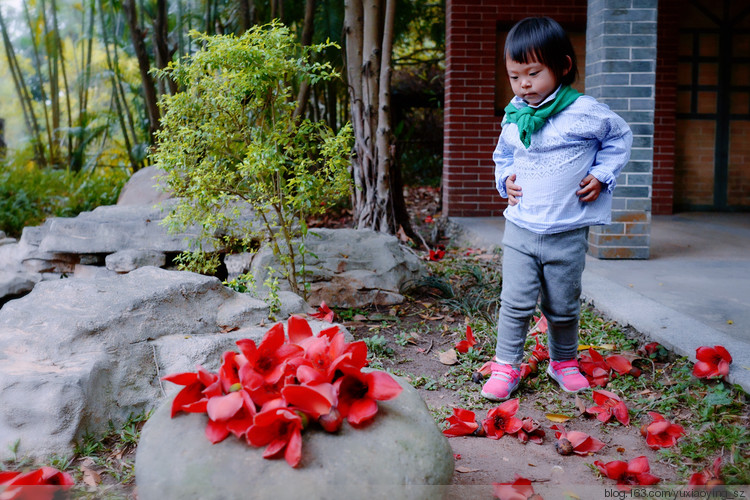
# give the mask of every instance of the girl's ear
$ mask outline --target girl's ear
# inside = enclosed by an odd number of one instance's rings
[[[565,57],[567,61],[566,67],[563,72],[561,76],[565,76],[571,71],[572,67],[572,60],[570,56],[566,55]]]

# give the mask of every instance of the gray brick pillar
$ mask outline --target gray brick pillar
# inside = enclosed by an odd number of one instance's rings
[[[631,159],[620,175],[613,199],[612,224],[608,226],[596,226],[591,228],[589,240],[591,255],[603,259],[648,259],[650,247],[651,198],[653,155],[657,21],[657,0],[588,0],[585,89],[587,94],[606,104],[625,119],[631,127],[634,137]]]

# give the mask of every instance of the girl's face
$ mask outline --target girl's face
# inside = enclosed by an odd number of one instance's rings
[[[553,72],[545,65],[534,60],[526,63],[521,63],[506,57],[506,67],[512,89],[515,95],[521,98],[529,104],[534,106],[538,105],[546,99],[550,94],[556,90],[559,84]],[[563,76],[570,71],[570,67],[564,72]]]

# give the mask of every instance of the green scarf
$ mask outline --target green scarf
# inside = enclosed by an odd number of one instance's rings
[[[532,134],[542,128],[546,122],[547,118],[561,111],[575,101],[582,94],[576,90],[566,85],[561,88],[554,99],[538,108],[534,108],[527,106],[520,108],[516,108],[511,102],[506,106],[504,110],[506,114],[505,118],[509,122],[517,124],[519,131],[520,138],[526,149],[530,146]]]

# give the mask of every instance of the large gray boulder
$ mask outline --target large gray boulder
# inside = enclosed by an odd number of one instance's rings
[[[117,200],[117,205],[140,205],[153,206],[172,197],[172,193],[169,189],[164,179],[165,173],[156,166],[150,166],[140,170],[132,175],[122,189]]]
[[[189,248],[187,239],[196,236],[189,233],[170,234],[162,223],[169,211],[171,201],[167,201],[161,206],[139,205],[124,205],[100,206],[89,212],[84,212],[73,218],[53,218],[48,221],[48,228],[39,245],[40,252],[75,254],[109,254],[128,249],[143,250],[152,250],[168,253],[181,252]]]
[[[454,469],[454,461],[451,449],[416,390],[400,379],[404,391],[396,399],[378,403],[379,411],[370,425],[356,430],[345,423],[338,434],[330,434],[311,427],[303,432],[302,460],[298,468],[293,469],[283,460],[262,459],[263,448],[253,448],[232,436],[213,446],[205,436],[206,416],[202,414],[181,414],[170,420],[170,401],[163,404],[151,417],[143,429],[136,456],[136,481],[140,500],[199,499],[203,500],[258,499],[306,499],[347,500],[356,498],[379,499],[437,499],[442,497],[451,481]]]
[[[207,369],[217,369],[221,356],[210,356],[235,347],[234,342],[240,338],[260,339],[270,326],[268,305],[223,286],[218,279],[187,272],[171,271],[145,266],[128,274],[85,279],[67,279],[40,282],[27,296],[6,303],[0,311],[0,459],[9,458],[10,449],[17,440],[20,444],[19,454],[38,457],[70,453],[74,441],[87,431],[96,433],[107,429],[109,420],[122,424],[130,414],[152,409],[165,395],[158,375],[194,369],[196,363],[207,363]],[[286,313],[298,313],[305,301],[294,301],[284,294],[281,304]]]
[[[120,273],[125,273],[130,272],[138,268],[151,266],[160,267],[164,266],[166,262],[166,257],[164,253],[152,250],[146,250],[126,249],[110,254],[105,257],[105,265],[108,270]]]
[[[23,259],[34,250],[25,244],[22,237],[21,243],[14,240],[6,244],[0,245],[0,304],[12,298],[23,295],[32,290],[36,283],[42,280],[42,274],[29,269],[23,265]]]
[[[17,296],[21,296],[32,290],[36,284],[41,278],[34,274],[22,271],[12,272],[8,272],[4,270],[0,270],[0,303],[10,298]]]
[[[368,305],[390,305],[403,302],[404,298],[399,291],[403,284],[426,273],[424,263],[414,252],[399,243],[397,237],[369,230],[341,229],[310,229],[304,244],[310,254],[306,257],[305,264],[311,285],[308,301],[315,306],[324,301],[329,305],[344,307],[360,307]],[[256,283],[264,283],[269,268],[276,269],[279,265],[270,249],[264,247],[255,257],[249,267],[255,278]]]

